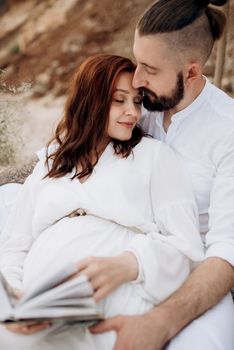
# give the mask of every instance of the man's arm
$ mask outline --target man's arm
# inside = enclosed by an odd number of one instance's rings
[[[117,341],[114,350],[161,350],[166,344],[172,338],[193,320],[218,303],[230,290],[234,285],[234,268],[227,262],[219,258],[208,258],[194,270],[184,283],[172,296],[155,308],[146,314],[141,316],[118,316],[111,319],[107,320],[92,328],[92,332],[96,333],[114,330],[117,332]]]
[[[208,258],[194,270],[185,282],[180,289],[179,289],[169,298],[158,307],[170,317],[168,331],[169,329],[168,338],[170,339],[174,336],[187,325],[196,318],[204,313],[219,302],[231,289],[234,285],[234,268],[227,262],[219,258]],[[157,309],[151,312],[157,316]]]
[[[30,175],[33,169],[38,161],[38,157],[34,154],[31,158],[26,161],[25,161],[19,166],[7,166],[9,167],[3,169],[0,173],[0,186],[5,184],[8,183],[24,183],[25,179]]]

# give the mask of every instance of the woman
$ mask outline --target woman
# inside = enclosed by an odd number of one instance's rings
[[[46,267],[52,274],[63,267],[69,261],[79,261],[77,274],[86,274],[92,286],[95,298],[106,318],[117,314],[132,314],[143,313],[166,298],[181,285],[192,269],[203,257],[203,249],[198,230],[197,211],[190,184],[183,172],[180,164],[173,152],[165,145],[155,140],[145,137],[137,123],[140,119],[141,97],[138,90],[132,88],[132,82],[135,66],[130,60],[118,56],[104,55],[96,55],[86,60],[77,70],[66,105],[64,115],[56,130],[55,136],[46,155],[36,166],[33,173],[26,182],[6,228],[10,236],[1,248],[0,268],[11,286],[21,293],[27,289],[35,276],[40,277]],[[17,326],[10,329],[21,334],[14,335],[9,331],[2,330],[0,337],[6,342],[6,350],[12,340],[18,339],[18,344],[28,342],[34,349],[38,346],[45,349],[55,346],[58,349],[112,349],[116,338],[112,332],[96,336],[89,333],[88,329],[77,326],[62,332],[54,332],[52,328],[42,329],[50,325],[45,324],[26,327]],[[80,207],[87,215],[71,218],[66,215]],[[26,339],[21,335],[35,333]]]

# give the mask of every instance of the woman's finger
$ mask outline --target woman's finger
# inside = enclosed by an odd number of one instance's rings
[[[78,277],[82,274],[84,274],[84,272],[90,265],[93,259],[92,257],[89,257],[82,260],[77,263],[77,272],[74,273],[70,275],[63,280],[58,284],[60,284],[64,283],[70,280]]]
[[[24,331],[26,332],[23,334],[28,334],[28,335],[41,331],[50,327],[51,325],[51,323],[43,323],[45,324],[40,324],[28,326],[25,326]]]
[[[84,258],[84,259],[79,261],[77,264],[78,272],[79,272],[85,269],[91,265],[91,264],[95,263],[98,259],[99,258],[95,257],[89,256],[91,257]]]
[[[103,286],[108,286],[108,287],[112,284],[108,283],[108,282],[105,276],[101,275],[98,275],[90,279],[89,280],[89,281],[91,284],[94,291],[98,290],[99,289],[105,287]]]
[[[89,281],[93,280],[94,279],[98,276],[103,275],[103,272],[101,268],[95,263],[90,263],[92,264],[88,265],[84,268],[78,272],[78,276],[81,275],[85,275]]]
[[[24,325],[20,324],[11,324],[6,326],[6,328],[12,332],[22,334],[29,335],[47,328],[51,326],[51,322],[45,322],[43,323],[36,323]]]
[[[9,325],[4,326],[9,330],[9,331],[17,333],[21,331],[22,328],[23,327],[17,324],[11,324]]]
[[[110,294],[110,293],[113,289],[108,286],[107,287],[106,285],[101,288],[97,289],[94,293],[94,300],[97,302],[101,301],[103,299]]]

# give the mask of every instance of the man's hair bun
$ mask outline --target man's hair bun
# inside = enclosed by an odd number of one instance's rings
[[[227,3],[227,0],[210,0],[209,3],[215,6],[222,6]]]
[[[210,3],[211,4],[215,6],[222,6],[228,1],[226,0],[196,0],[196,3],[200,5],[199,6],[203,7],[207,7]]]
[[[209,5],[210,1],[208,0],[196,0],[196,2],[199,6],[203,7],[207,7]]]

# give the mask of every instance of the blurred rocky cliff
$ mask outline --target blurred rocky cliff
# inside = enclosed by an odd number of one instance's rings
[[[0,67],[3,71],[5,83],[13,88],[24,89],[26,84],[32,84],[32,95],[39,96],[45,94],[51,89],[55,95],[65,94],[69,79],[74,69],[84,57],[97,52],[117,53],[132,57],[132,46],[134,27],[138,17],[152,1],[148,0],[41,0],[0,0]],[[234,1],[232,0],[230,18],[227,53],[223,83],[225,89],[229,92],[234,93],[234,69],[233,65],[234,49],[234,23],[233,19]],[[207,65],[206,72],[211,77],[214,72],[214,54]]]
[[[26,145],[29,153],[43,145],[52,131],[48,128],[59,116],[70,78],[76,66],[86,57],[97,52],[104,52],[120,54],[132,57],[132,48],[134,28],[138,17],[153,0],[0,0],[0,93],[2,97],[0,101],[0,153],[5,155],[0,157],[0,166],[18,159],[15,154],[23,152],[13,147],[14,142],[21,146]],[[231,0],[231,4],[227,51],[223,81],[223,87],[229,94],[234,94],[234,68],[233,64],[234,48],[234,23],[233,18],[234,0]],[[205,73],[210,77],[214,75],[215,51],[207,64]],[[54,106],[49,110],[38,98],[42,101],[50,102]],[[23,101],[19,96],[24,96]],[[13,151],[15,157],[11,157]]]
[[[23,82],[32,84],[32,93],[36,96],[43,95],[50,89],[57,96],[65,93],[70,75],[79,62],[87,56],[97,52],[119,53],[127,56],[131,55],[134,26],[139,15],[150,2],[149,0],[120,0],[116,1],[106,0],[33,0],[17,1],[1,1],[8,4],[1,15],[0,38],[0,67],[4,72],[4,79],[7,85],[14,86],[19,88]]]

